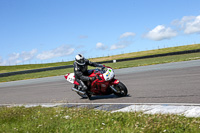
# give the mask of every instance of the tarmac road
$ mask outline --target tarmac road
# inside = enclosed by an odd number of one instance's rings
[[[106,103],[200,103],[200,60],[196,60],[190,61],[163,64],[147,66],[130,68],[115,70],[116,77],[127,86],[129,92],[127,97],[120,98],[113,95],[107,96],[93,96],[92,100],[84,99],[80,98],[75,92],[71,91],[72,84],[68,83],[63,76],[60,76],[44,78],[28,80],[8,82],[6,83],[0,83],[0,104],[20,104],[43,103]]]

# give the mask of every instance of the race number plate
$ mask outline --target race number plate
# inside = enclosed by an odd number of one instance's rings
[[[75,79],[74,74],[75,73],[70,73],[67,78],[67,82],[68,81],[73,84],[74,84]]]

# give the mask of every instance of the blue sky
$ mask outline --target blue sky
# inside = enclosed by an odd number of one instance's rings
[[[155,49],[160,48],[178,46],[197,43],[200,43],[200,1],[198,0],[125,0],[0,0],[0,65],[13,65],[43,63],[47,63],[74,60],[75,55],[79,53],[83,54],[87,58],[100,57],[104,56]]]

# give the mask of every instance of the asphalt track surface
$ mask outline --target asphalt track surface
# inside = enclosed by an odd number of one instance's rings
[[[192,61],[188,61],[155,65],[139,67],[121,69],[115,70],[116,78],[123,82],[127,87],[129,92],[127,97],[116,97],[115,95],[103,96],[93,96],[92,100],[84,99],[80,98],[75,92],[71,91],[72,84],[68,83],[63,76],[60,76],[44,78],[28,80],[8,82],[4,83],[0,83],[0,104],[22,104],[45,103],[123,103],[175,103],[187,103],[196,104],[200,103],[200,60],[196,60]]]

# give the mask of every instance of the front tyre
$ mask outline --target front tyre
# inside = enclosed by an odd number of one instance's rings
[[[114,85],[114,87],[117,91],[118,92],[114,92],[114,94],[120,97],[127,96],[128,91],[125,85],[121,82],[117,83],[119,84]]]

